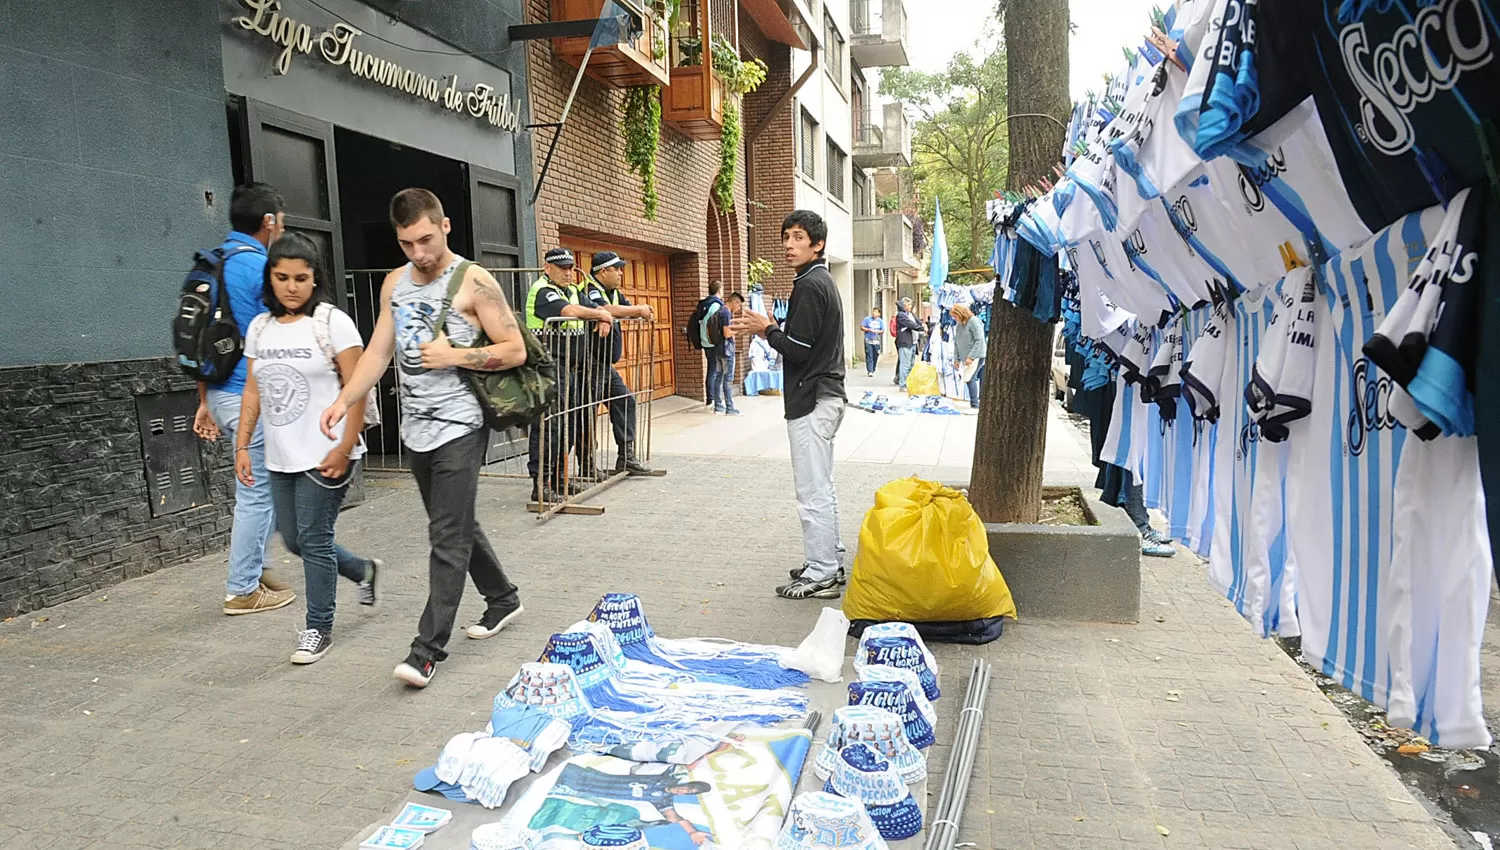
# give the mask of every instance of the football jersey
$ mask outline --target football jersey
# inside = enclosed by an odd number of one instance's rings
[[[1213,65],[1206,80],[1193,147],[1200,156],[1207,159],[1222,155],[1242,138],[1242,123],[1259,109],[1259,92],[1254,58],[1256,37],[1255,0],[1228,0],[1224,8],[1224,19],[1219,29],[1219,42],[1214,46]]]
[[[1289,272],[1276,289],[1277,309],[1267,330],[1266,340],[1252,370],[1249,384],[1244,390],[1246,402],[1252,416],[1260,425],[1263,437],[1270,442],[1284,442],[1291,423],[1308,415],[1312,408],[1312,384],[1315,368],[1316,311],[1314,305],[1319,297],[1317,277],[1310,268],[1303,267]]]
[[[1160,425],[1167,445],[1163,460],[1163,490],[1160,508],[1167,517],[1171,536],[1180,539],[1188,539],[1195,478],[1194,460],[1201,428],[1186,404],[1175,403],[1181,388],[1180,374],[1186,354],[1207,320],[1208,309],[1187,311],[1173,327],[1177,338],[1176,349],[1172,356],[1170,370],[1156,394]],[[1162,399],[1170,393],[1173,402],[1169,404]]]
[[[1194,418],[1211,423],[1217,421],[1220,411],[1220,394],[1228,356],[1230,312],[1227,304],[1214,305],[1211,316],[1188,353],[1181,372],[1182,395]]]
[[[1389,637],[1397,606],[1392,603],[1390,582],[1395,477],[1408,432],[1392,417],[1386,404],[1392,382],[1362,355],[1361,347],[1393,305],[1442,221],[1441,209],[1408,216],[1386,228],[1360,250],[1347,252],[1325,265],[1315,344],[1317,362],[1311,415],[1293,425],[1287,512],[1293,556],[1298,576],[1297,595],[1303,655],[1308,664],[1383,709],[1393,692],[1411,688],[1409,680],[1393,679]]]

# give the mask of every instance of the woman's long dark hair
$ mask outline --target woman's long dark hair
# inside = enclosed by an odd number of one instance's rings
[[[312,315],[317,305],[334,301],[319,248],[313,240],[301,233],[287,232],[271,245],[264,273],[262,298],[272,316],[280,317],[292,313],[277,299],[272,282],[272,270],[280,262],[286,260],[301,260],[307,263],[313,274],[314,287],[306,302],[295,312],[301,315]]]

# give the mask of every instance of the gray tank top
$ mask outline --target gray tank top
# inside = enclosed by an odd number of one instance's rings
[[[418,284],[412,280],[412,265],[405,266],[391,296],[396,342],[395,360],[397,368],[401,416],[401,439],[409,450],[427,452],[483,427],[483,417],[478,400],[455,368],[429,370],[422,366],[419,346],[436,338],[435,323],[443,307],[452,273],[462,258],[455,255],[455,261],[430,283]],[[445,322],[447,338],[456,346],[472,345],[479,331],[458,312],[450,308]]]

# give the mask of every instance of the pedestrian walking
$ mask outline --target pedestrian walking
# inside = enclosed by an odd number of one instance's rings
[[[741,413],[732,401],[734,389],[738,382],[736,368],[737,348],[735,334],[731,327],[732,319],[745,305],[745,296],[737,291],[730,293],[726,300],[725,309],[721,311],[725,321],[723,328],[724,339],[723,350],[724,359],[722,381],[722,395],[725,406],[725,414],[738,417]]]
[[[874,377],[882,347],[883,334],[886,329],[881,317],[881,311],[879,307],[872,309],[871,314],[862,320],[861,327],[864,333],[864,349],[867,377]]]
[[[905,390],[908,376],[916,361],[916,349],[918,339],[925,327],[912,313],[912,299],[902,298],[895,318],[896,330],[895,344],[897,351],[897,366],[896,383],[901,390]]]
[[[268,310],[253,321],[245,338],[244,357],[248,371],[236,440],[236,477],[246,487],[269,484],[279,531],[289,552],[303,559],[306,607],[305,630],[299,633],[292,664],[312,664],[331,649],[338,576],[357,582],[360,604],[374,606],[380,561],[356,555],[336,543],[334,530],[341,506],[366,450],[361,436],[365,399],[351,403],[349,419],[336,425],[331,436],[320,433],[319,412],[339,398],[342,375],[353,373],[364,347],[352,318],[332,305],[332,291],[320,251],[310,238],[296,232],[282,237],[269,250],[262,295]],[[258,482],[248,447],[254,432],[263,427],[267,481]]]
[[[489,439],[478,400],[458,370],[502,371],[525,363],[525,342],[502,289],[488,272],[457,255],[447,246],[451,225],[437,196],[425,189],[409,188],[395,194],[389,207],[390,221],[409,264],[389,272],[382,285],[379,317],[369,344],[336,400],[322,412],[322,431],[331,439],[351,407],[376,385],[395,356],[400,374],[401,438],[428,517],[429,557],[429,595],[408,655],[394,670],[394,677],[413,687],[426,687],[447,655],[446,648],[469,575],[486,602],[485,612],[466,634],[475,640],[493,636],[523,611],[516,586],[509,579],[474,516],[478,479]],[[461,283],[450,305],[448,298],[449,281],[462,265]],[[491,342],[483,348],[469,348],[481,330]],[[447,311],[441,328],[437,317]]]
[[[649,474],[653,471],[640,461],[636,453],[637,400],[616,367],[623,355],[623,337],[619,326],[615,322],[609,336],[600,344],[596,344],[596,351],[608,366],[603,371],[604,380],[603,395],[607,402],[612,429],[617,449],[616,472],[629,472],[633,474]],[[621,289],[627,262],[615,252],[604,251],[592,255],[590,278],[585,287],[585,295],[616,319],[640,319],[650,323],[656,320],[651,305],[633,305]]]
[[[288,584],[266,567],[268,543],[275,521],[262,427],[255,427],[237,448],[242,445],[252,471],[251,484],[237,480],[223,612],[227,615],[252,614],[286,607],[297,597]],[[257,316],[266,312],[263,296],[267,250],[284,231],[284,202],[279,192],[265,183],[252,183],[236,187],[230,201],[231,230],[220,247],[225,256],[221,269],[229,302],[242,339]],[[198,383],[199,402],[193,428],[199,437],[212,442],[225,433],[235,436],[239,431],[243,393],[247,382],[248,364],[243,357],[228,378],[220,384]]]
[[[722,297],[722,282],[713,279],[709,285],[709,294],[700,304],[698,309],[702,315],[698,325],[699,342],[705,353],[707,368],[706,378],[708,402],[713,408],[713,412],[731,415],[740,415],[733,405],[731,394],[733,377],[729,372],[732,355],[731,351],[732,341],[726,343],[732,314],[726,307]]]
[[[955,358],[954,367],[964,382],[971,408],[977,410],[979,406],[980,386],[983,377],[987,347],[986,335],[982,320],[965,305],[956,304],[949,311],[957,324],[955,328]]]
[[[785,360],[784,406],[790,440],[793,477],[804,542],[804,566],[791,571],[793,582],[776,588],[777,595],[790,599],[837,598],[844,580],[844,547],[840,539],[837,499],[833,474],[833,445],[846,407],[844,338],[845,332],[840,296],[824,255],[827,237],[827,223],[817,213],[798,209],[785,218],[782,231],[786,262],[796,270],[784,330],[767,316],[744,309],[731,325],[734,331],[761,335]]]

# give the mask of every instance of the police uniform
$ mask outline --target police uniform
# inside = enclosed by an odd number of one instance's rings
[[[566,306],[583,304],[583,296],[576,286],[559,286],[544,275],[533,283],[527,294],[524,314],[528,329],[542,336],[561,373],[559,405],[564,409],[577,406],[582,390],[581,357],[587,322],[579,318],[549,323],[548,319],[560,319]],[[578,416],[568,417],[555,416],[547,420],[545,458],[542,457],[542,430],[540,420],[530,429],[528,471],[533,479],[554,493],[560,493],[563,479],[563,464],[566,451],[579,439],[582,426]],[[551,249],[544,255],[547,263],[572,268],[575,258],[565,249]]]
[[[601,339],[596,336],[591,339],[593,354],[603,362],[600,391],[602,400],[608,404],[612,429],[617,449],[616,471],[644,472],[648,469],[637,461],[635,451],[637,401],[615,366],[623,357],[622,333],[617,324],[608,339]],[[591,277],[585,284],[585,295],[598,306],[634,306],[619,288],[610,290]],[[606,269],[625,265],[625,261],[613,252],[601,252],[594,255],[590,271],[595,274]]]

